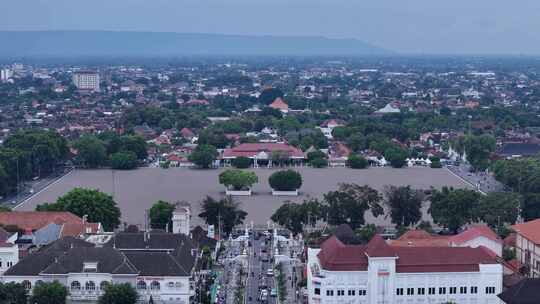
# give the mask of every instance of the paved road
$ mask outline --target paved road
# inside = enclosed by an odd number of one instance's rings
[[[267,271],[272,268],[272,264],[270,261],[270,255],[271,251],[269,246],[270,240],[266,241],[266,237],[263,235],[256,237],[256,234],[260,234],[260,232],[255,232],[251,235],[250,240],[251,246],[249,252],[249,277],[246,288],[246,303],[248,304],[265,303],[272,304],[276,303],[276,298],[270,296],[270,292],[275,286],[273,276],[268,276]],[[260,292],[265,286],[268,293],[268,296],[266,302],[260,301]]]
[[[19,188],[20,193],[14,193],[1,199],[0,200],[0,205],[2,205],[10,207],[14,207],[38,193],[67,175],[72,172],[73,168],[62,168],[53,173],[48,176],[35,180],[21,182]]]
[[[504,185],[497,181],[490,173],[482,172],[470,172],[470,166],[462,163],[460,166],[448,166],[448,169],[452,172],[465,180],[471,184],[477,189],[485,193],[503,191],[504,189]]]

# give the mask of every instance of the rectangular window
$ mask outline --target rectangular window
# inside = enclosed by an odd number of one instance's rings
[[[494,294],[495,292],[495,287],[486,287],[486,294]]]
[[[470,293],[473,294],[477,294],[478,292],[478,287],[474,286],[470,287]]]
[[[344,296],[345,292],[344,294],[344,290],[338,290],[337,293],[338,296]]]
[[[439,287],[439,294],[446,294],[446,287]]]
[[[320,295],[320,288],[315,288],[314,291],[315,296],[316,295]]]
[[[460,294],[466,294],[467,292],[467,287],[463,286],[461,287],[460,288]]]
[[[355,296],[356,292],[355,290],[348,290],[348,296]]]
[[[429,288],[428,289],[428,294],[430,295],[434,295],[436,290],[435,287],[431,287]]]
[[[402,288],[397,288],[396,293],[398,295],[403,295],[404,289]]]
[[[366,296],[366,290],[362,289],[360,290],[359,291],[359,296]]]
[[[326,293],[327,296],[333,296],[334,294],[333,290],[327,290]]]
[[[407,295],[414,295],[414,288],[407,288]]]
[[[450,287],[449,290],[449,294],[456,294],[457,290],[457,287]]]
[[[425,288],[418,288],[418,295],[425,295]]]

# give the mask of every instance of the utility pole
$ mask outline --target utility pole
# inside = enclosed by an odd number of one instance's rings
[[[20,184],[19,166],[19,156],[17,155],[16,163],[17,179],[17,191],[16,200],[17,204],[19,202]]]
[[[115,196],[116,188],[115,185],[115,171],[116,170],[112,169],[112,196],[114,200]]]

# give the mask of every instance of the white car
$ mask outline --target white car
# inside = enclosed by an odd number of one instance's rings
[[[272,270],[271,268],[267,270],[267,276],[273,276],[274,275],[273,268]]]

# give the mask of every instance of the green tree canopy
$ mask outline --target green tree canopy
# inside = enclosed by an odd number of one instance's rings
[[[128,151],[130,152],[117,152],[111,155],[111,166],[113,169],[126,170],[131,170],[136,168],[138,164],[137,161],[137,156],[134,152]]]
[[[172,221],[173,213],[175,209],[175,205],[165,201],[159,200],[153,204],[149,211],[150,224],[151,228],[156,229],[166,229],[167,225],[169,225],[169,231],[172,230]]]
[[[385,190],[385,203],[388,207],[390,211],[390,215],[393,223],[399,226],[412,226],[417,224],[420,220],[422,216],[421,210],[422,204],[424,198],[423,191],[413,189],[409,186],[387,186]]]
[[[408,152],[405,150],[401,148],[396,146],[392,146],[384,151],[384,156],[387,161],[390,162],[391,166],[395,168],[401,168],[406,165],[406,160],[408,156]]]
[[[493,228],[499,229],[506,224],[515,224],[519,213],[521,199],[520,194],[508,192],[491,192],[484,196],[481,197],[475,212],[477,220],[481,220]]]
[[[219,183],[224,185],[225,187],[230,188],[234,190],[243,190],[248,189],[254,184],[258,182],[258,177],[254,172],[235,169],[230,169],[222,172],[219,176]]]
[[[30,163],[33,173],[39,175],[43,172],[51,172],[57,163],[67,160],[69,153],[69,149],[67,145],[67,141],[59,134],[57,132],[32,129],[21,130],[10,136],[4,142],[3,147],[15,150],[19,153],[23,154]]]
[[[294,191],[298,189],[302,186],[302,176],[296,171],[289,169],[290,170],[285,170],[274,172],[269,178],[269,183],[272,189],[279,191]]]
[[[6,283],[0,282],[0,304],[27,304],[28,296],[27,291],[23,285],[19,283]]]
[[[464,224],[469,223],[474,219],[475,215],[474,213],[478,205],[480,194],[476,191],[465,189],[458,189],[443,187],[442,190],[433,190],[431,197],[431,205],[428,212],[432,215],[434,222],[456,233]]]
[[[232,160],[232,162],[231,162],[233,166],[239,169],[243,169],[251,167],[252,161],[250,158],[241,156],[242,157],[238,157]]]
[[[353,154],[348,157],[346,165],[351,168],[354,169],[364,169],[368,167],[368,162],[364,157],[357,155],[356,155]]]
[[[121,284],[108,284],[105,289],[105,292],[99,297],[98,304],[136,304],[138,300],[139,296],[136,290],[131,284],[127,283],[123,283]]]
[[[107,158],[106,149],[104,143],[96,137],[92,135],[85,135],[76,141],[73,145],[76,150],[77,150],[77,154],[75,158],[75,162],[84,167],[89,168],[96,168],[105,165]]]
[[[324,168],[328,167],[328,160],[324,158],[316,158],[312,160],[308,163],[314,168]]]
[[[278,208],[271,217],[272,220],[280,225],[285,227],[295,234],[302,233],[304,225],[314,225],[322,216],[322,205],[317,199],[309,199],[311,200],[306,200],[300,204],[296,203],[287,202]]]
[[[496,146],[496,142],[494,137],[490,135],[481,135],[477,136],[473,135],[467,135],[464,140],[464,149],[466,153],[467,159],[471,165],[474,170],[485,170],[489,165],[489,158],[492,152],[495,151]]]
[[[119,226],[121,213],[115,202],[111,196],[98,190],[79,188],[75,188],[58,199],[56,203],[50,204],[46,203],[37,206],[36,211],[68,211],[80,217],[87,216],[89,222],[101,223],[106,231],[111,231]]]
[[[199,167],[205,169],[211,168],[215,159],[219,156],[218,152],[214,146],[208,145],[202,144],[204,145],[198,145],[194,151],[189,155],[189,160]]]
[[[32,291],[32,295],[29,302],[37,304],[65,304],[68,293],[66,287],[57,281],[49,283],[47,282],[36,284]]]
[[[344,183],[339,185],[338,190],[325,193],[323,202],[325,212],[327,216],[328,223],[332,225],[349,224],[353,230],[365,224],[364,213],[370,209],[374,217],[383,214],[383,207],[379,204],[383,198],[378,191],[366,185],[362,186],[355,184],[348,184]]]
[[[224,198],[220,200],[216,200],[208,195],[202,202],[201,210],[203,211],[199,215],[199,217],[203,218],[207,224],[212,225],[219,229],[221,223],[222,232],[226,235],[230,234],[235,226],[242,224],[248,213],[239,208],[239,204],[230,198]]]

